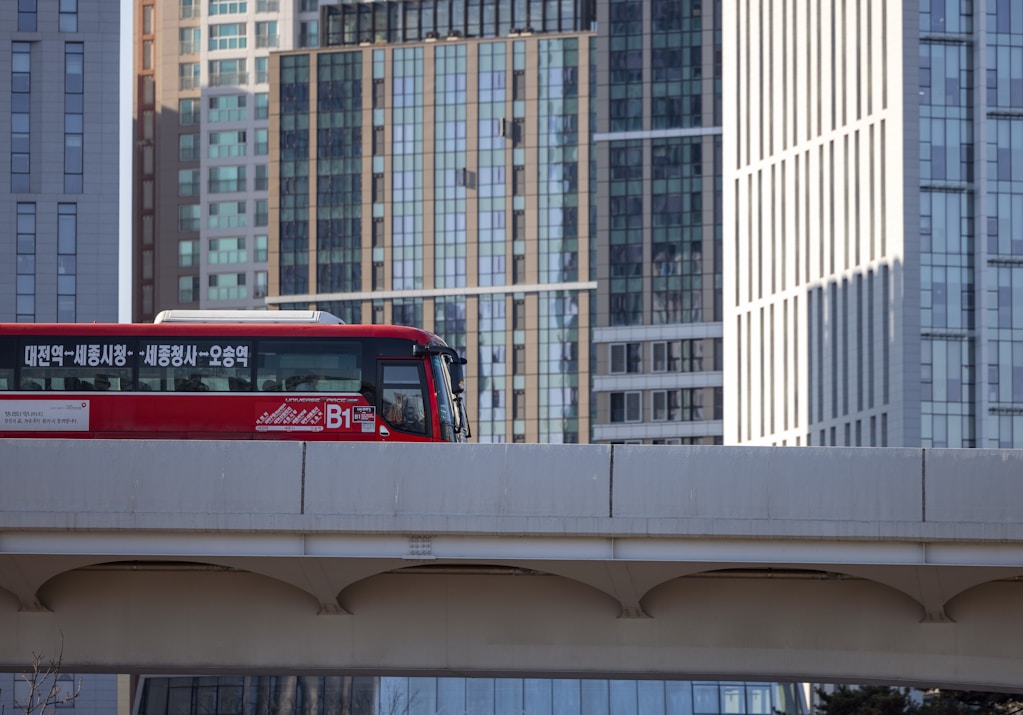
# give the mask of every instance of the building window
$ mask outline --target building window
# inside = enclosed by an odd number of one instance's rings
[[[179,90],[199,89],[200,85],[200,65],[197,63],[179,63]]]
[[[78,0],[60,0],[59,5],[59,31],[69,33],[78,32]]]
[[[243,272],[235,274],[210,274],[208,278],[208,285],[207,298],[214,301],[227,300],[237,300],[247,298],[246,276]]]
[[[199,169],[186,169],[179,170],[178,187],[178,197],[185,197],[198,196],[200,193],[200,173]]]
[[[269,57],[257,57],[255,60],[255,82],[258,84],[265,84],[269,82]]]
[[[268,129],[256,129],[256,135],[255,156],[268,156],[269,152],[268,145]]]
[[[18,0],[18,32],[37,32],[37,4],[36,0]]]
[[[627,374],[640,373],[642,369],[642,343],[617,343],[610,345],[610,366],[609,373],[614,374]]]
[[[179,19],[187,19],[200,17],[199,0],[180,0],[179,11]]]
[[[268,235],[257,235],[255,238],[255,253],[254,260],[258,262],[266,262],[268,259]]]
[[[524,420],[526,416],[526,398],[524,390],[515,390],[513,393],[513,420]]]
[[[30,113],[31,63],[31,44],[24,42],[12,42],[11,111],[11,192],[28,192],[30,188],[30,137],[31,117]]]
[[[153,107],[155,104],[155,78],[151,75],[142,77],[142,104],[148,107]]]
[[[253,293],[253,298],[265,298],[268,294],[268,275],[267,271],[257,271],[254,273],[255,283]]]
[[[36,245],[36,203],[18,203],[16,209],[17,215],[16,258],[16,318],[18,322],[35,322],[35,267]]]
[[[209,158],[224,158],[245,156],[247,152],[247,147],[246,143],[247,137],[245,130],[232,130],[230,131],[217,131],[209,133],[209,141],[208,154]]]
[[[192,205],[185,205],[179,206],[178,231],[198,231],[200,228],[200,206],[196,204]]]
[[[652,406],[651,407],[651,421],[667,421],[667,397],[668,391],[658,390],[651,393]]]
[[[212,229],[225,228],[235,228],[247,226],[246,201],[229,202],[210,203],[209,208],[208,228]]]
[[[269,221],[268,200],[264,199],[260,199],[256,201],[255,226],[264,227],[268,225]]]
[[[652,344],[652,372],[698,372],[704,370],[703,361],[703,347],[704,341],[700,339],[692,340],[668,341],[660,341]]]
[[[524,345],[517,345],[519,344],[513,346],[513,350],[512,371],[514,375],[524,375],[526,370],[526,350]]]
[[[268,191],[268,165],[264,164],[254,166],[255,172],[253,189],[257,191]]]
[[[255,119],[268,119],[269,115],[269,93],[255,93]]]
[[[199,144],[199,134],[184,134],[179,136],[179,161],[194,161],[200,159]]]
[[[652,391],[651,396],[652,401],[651,414],[651,421],[657,421],[686,422],[703,420],[703,388],[696,389],[666,390]]]
[[[151,177],[154,172],[155,152],[152,144],[144,144],[141,149],[142,159],[142,174],[147,177]],[[151,112],[144,112],[143,125],[147,120],[146,115],[151,114]]]
[[[210,264],[226,264],[243,263],[247,261],[246,241],[244,237],[222,237],[209,239],[209,248],[208,259]]]
[[[640,391],[630,391],[626,392],[610,392],[610,423],[638,422],[642,421],[642,397]]]
[[[246,95],[220,95],[209,98],[209,123],[246,121],[247,117]]]
[[[64,125],[65,129],[64,140],[64,193],[81,193],[83,189],[83,181],[84,159],[83,155],[84,109],[84,45],[80,43],[66,43],[65,48],[65,110]]]
[[[77,270],[77,204],[63,203],[58,205],[57,260],[57,268],[58,322],[75,322],[76,318]]]
[[[180,99],[178,105],[178,118],[180,126],[194,126],[200,123],[201,116],[200,99]]]
[[[181,276],[179,279],[179,294],[178,299],[180,303],[189,303],[198,301],[199,291],[199,276]]]
[[[246,27],[245,23],[225,23],[223,24],[212,24],[208,26],[209,37],[208,46],[209,51],[243,49],[247,48]]]
[[[199,53],[201,48],[201,29],[193,27],[179,29],[179,55],[186,55]]]
[[[198,240],[193,239],[191,240],[183,240],[178,242],[178,267],[190,267],[199,265],[199,257]]]
[[[319,25],[318,21],[300,22],[299,42],[299,46],[305,48],[314,48],[319,46]]]
[[[211,16],[243,13],[247,13],[247,2],[244,0],[211,0],[209,4],[209,15]]]
[[[226,59],[209,61],[209,85],[214,87],[221,86],[233,86],[242,85],[248,83],[245,59]]]
[[[257,48],[276,48],[279,44],[278,23],[275,21],[261,21],[256,23],[255,27]]]

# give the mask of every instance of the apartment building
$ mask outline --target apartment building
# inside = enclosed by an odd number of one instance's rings
[[[133,319],[148,322],[161,310],[176,308],[266,308],[268,251],[269,57],[274,50],[316,46],[320,39],[317,0],[135,0],[135,115],[133,241],[134,274]]]

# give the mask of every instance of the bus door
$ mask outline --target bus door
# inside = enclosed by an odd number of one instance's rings
[[[423,360],[396,360],[382,359],[378,361],[379,369],[378,387],[380,416],[382,421],[380,434],[385,437],[389,435],[392,428],[396,433],[428,437],[433,433],[433,415],[428,398],[428,388],[425,367]]]

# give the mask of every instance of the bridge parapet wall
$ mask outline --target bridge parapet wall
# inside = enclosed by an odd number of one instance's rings
[[[586,445],[394,445],[269,442],[9,440],[0,446],[0,528],[146,529],[392,532],[706,536],[884,539],[981,539],[1023,540],[1023,451],[824,448],[671,447]]]

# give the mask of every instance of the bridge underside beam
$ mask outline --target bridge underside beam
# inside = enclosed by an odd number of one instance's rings
[[[983,689],[1019,687],[1022,660],[1017,646],[1023,636],[1023,582],[986,582],[949,602],[947,623],[921,623],[918,603],[886,586],[856,578],[784,577],[757,578],[733,572],[677,578],[648,591],[641,605],[648,618],[621,618],[621,602],[584,584],[541,572],[399,570],[362,579],[345,589],[341,598],[350,615],[323,619],[310,596],[276,579],[232,569],[100,569],[76,570],[52,579],[40,593],[50,612],[19,611],[18,599],[0,592],[0,669],[21,669],[34,653],[53,651],[63,642],[64,668],[86,672],[297,672],[515,675],[542,673],[610,677],[789,679],[890,683]]]

